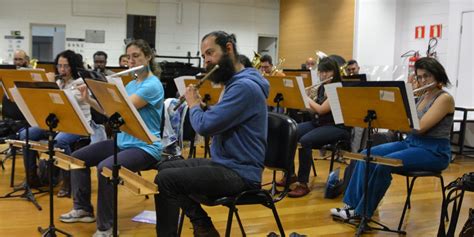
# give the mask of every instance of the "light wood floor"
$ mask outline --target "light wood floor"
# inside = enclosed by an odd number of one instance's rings
[[[329,208],[341,206],[341,197],[332,200],[323,198],[323,189],[326,180],[329,161],[317,160],[316,164],[318,171],[318,177],[312,177],[311,184],[313,191],[304,198],[286,198],[277,204],[278,211],[287,235],[293,232],[310,236],[353,236],[354,231],[352,227],[333,221],[329,213]],[[407,213],[405,227],[408,232],[407,236],[436,236],[439,220],[441,201],[440,185],[437,178],[422,178],[417,180],[412,198],[412,209]],[[49,197],[45,194],[35,196],[44,210],[39,211],[29,202],[19,198],[9,199],[0,199],[0,236],[40,236],[37,231],[38,226],[47,227],[49,223]],[[119,222],[120,236],[155,236],[154,225],[132,222],[131,218],[144,210],[154,210],[154,202],[153,198],[147,200],[143,197],[135,196],[124,189],[119,188]],[[405,179],[395,175],[392,184],[380,207],[375,218],[393,228],[397,227],[406,194]],[[270,210],[259,206],[247,206],[238,208],[248,236],[264,236],[273,231],[278,232]],[[67,198],[58,199],[54,197],[54,220],[56,227],[77,236],[91,236],[95,231],[95,223],[89,224],[66,224],[59,222],[58,216],[70,210],[72,206],[72,200]],[[458,157],[443,174],[447,184],[464,173],[474,170],[474,158],[466,158]],[[220,234],[224,234],[227,215],[227,209],[223,207],[206,208]],[[9,181],[11,170],[11,160],[7,160],[5,170],[0,171],[0,195],[10,192]],[[458,225],[458,231],[466,220],[468,208],[474,206],[474,193],[466,193]],[[24,180],[24,174],[21,159],[17,159],[17,166],[15,178],[17,184]],[[182,236],[192,236],[191,224],[186,219]],[[93,170],[93,200],[96,201],[96,176]],[[148,171],[143,174],[148,180],[153,180],[156,172]],[[237,224],[234,220],[232,236],[240,236]],[[381,232],[375,232],[366,236],[397,236]],[[270,172],[264,172],[264,180],[268,182],[271,178]]]

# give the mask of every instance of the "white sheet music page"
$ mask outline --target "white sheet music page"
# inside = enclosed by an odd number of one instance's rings
[[[407,97],[410,109],[410,114],[412,118],[413,124],[412,123],[413,129],[418,130],[420,129],[419,119],[417,113],[416,105],[413,92],[412,85],[409,83],[405,83],[406,93],[407,91]]]
[[[331,110],[335,123],[336,124],[343,124],[344,122],[342,112],[340,105],[340,101],[337,93],[337,89],[338,87],[342,87],[342,83],[338,82],[339,83],[333,83],[324,85],[326,94],[328,98]]]
[[[197,78],[194,76],[182,76],[174,79],[174,81],[176,85],[178,92],[180,95],[184,95],[186,89],[185,80],[194,80]]]
[[[69,90],[61,90],[63,91],[73,107],[73,108],[80,119],[81,122],[86,129],[89,134],[93,135],[94,133],[94,132],[90,125],[89,121],[87,121],[73,93]]]
[[[134,115],[137,119],[140,124],[144,129],[147,136],[152,142],[158,141],[160,139],[156,137],[156,136],[152,134],[145,123],[143,119],[136,108],[131,101],[126,91],[125,87],[121,86],[116,83],[115,84],[119,91],[131,110]]]
[[[16,87],[12,87],[14,88],[10,88],[10,92],[14,100],[30,126],[34,127],[38,127],[39,126],[37,122],[31,113],[29,109],[26,104],[21,95]]]
[[[315,69],[311,70],[310,69],[311,77],[312,85],[314,85],[320,82],[320,80],[317,73],[317,70],[313,70]]]
[[[303,78],[301,76],[297,76],[296,79],[300,93],[301,93],[301,97],[303,100],[305,108],[310,109],[308,101],[306,99],[307,96],[306,95],[305,89],[303,81]]]

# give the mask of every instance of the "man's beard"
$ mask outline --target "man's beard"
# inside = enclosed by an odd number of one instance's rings
[[[222,84],[226,82],[231,79],[235,72],[234,64],[229,54],[225,53],[219,61],[218,63],[219,67],[216,71],[214,71],[212,75],[209,76],[209,79],[214,83],[218,84]],[[208,64],[205,71],[209,72],[214,68],[215,64]]]

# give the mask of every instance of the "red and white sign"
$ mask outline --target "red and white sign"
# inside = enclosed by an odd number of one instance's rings
[[[415,29],[415,39],[423,39],[425,36],[425,26],[416,26]]]
[[[430,28],[430,38],[441,38],[442,30],[442,24],[437,24],[439,25],[431,25]]]

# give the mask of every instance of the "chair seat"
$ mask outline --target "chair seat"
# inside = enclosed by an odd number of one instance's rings
[[[436,176],[440,176],[442,172],[440,171],[398,171],[394,173],[401,175],[412,177],[416,176],[419,177]]]
[[[240,196],[236,203],[237,196],[233,196],[225,197],[214,198],[203,195],[193,195],[189,196],[195,201],[203,204],[207,206],[215,206],[222,205],[227,206],[235,204],[238,205],[247,205],[264,203],[268,200],[266,195],[263,193],[268,191],[266,190],[259,189],[257,190],[253,190],[249,191],[249,194]]]

